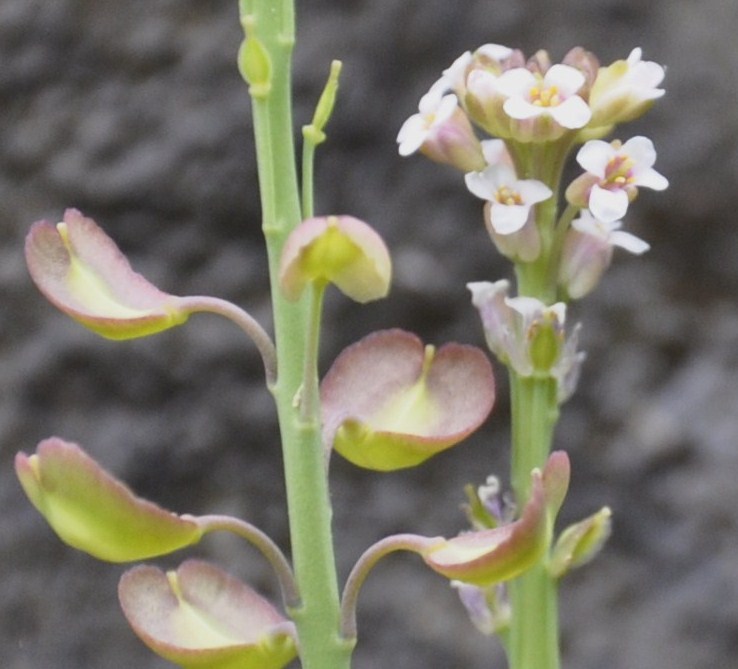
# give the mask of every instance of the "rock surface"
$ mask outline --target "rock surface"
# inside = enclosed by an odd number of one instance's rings
[[[397,277],[390,300],[363,309],[337,298],[329,300],[325,363],[349,342],[378,327],[405,327],[436,343],[451,339],[482,344],[481,330],[463,284],[471,280],[500,279],[509,269],[494,253],[481,224],[479,203],[466,193],[457,174],[418,158],[402,160],[395,153],[394,136],[430,83],[463,51],[491,41],[561,55],[577,43],[596,51],[606,64],[643,45],[646,58],[668,65],[667,95],[648,116],[622,133],[651,135],[659,151],[658,167],[672,182],[666,194],[643,193],[627,220],[629,228],[650,242],[653,250],[641,259],[619,256],[598,292],[574,308],[589,355],[579,391],[567,406],[556,443],[571,453],[575,473],[564,516],[573,520],[608,503],[615,513],[614,536],[599,560],[567,579],[561,591],[566,669],[734,667],[738,646],[738,392],[738,229],[733,220],[738,209],[738,49],[734,38],[738,6],[733,0],[558,0],[542,3],[526,0],[300,0],[296,64],[297,124],[306,123],[332,57],[345,61],[339,105],[318,160],[318,211],[354,214],[376,224],[392,249]],[[235,513],[248,518],[287,545],[281,465],[273,410],[255,352],[233,327],[202,315],[181,329],[141,342],[111,344],[83,331],[47,305],[30,284],[21,255],[24,235],[34,219],[58,219],[65,206],[75,206],[99,220],[148,278],[172,293],[211,293],[241,303],[267,323],[269,314],[248,98],[233,62],[240,36],[236,0],[4,0],[0,5],[0,549],[0,664],[6,669],[154,669],[169,666],[151,655],[126,628],[114,594],[122,567],[102,564],[59,544],[22,494],[12,471],[12,457],[52,433],[78,442],[140,493],[178,511]],[[369,543],[392,531],[451,534],[461,527],[462,485],[506,468],[505,382],[499,373],[502,395],[494,419],[470,442],[410,472],[384,475],[361,472],[337,460],[332,472],[342,575]],[[367,583],[358,614],[362,635],[354,666],[420,669],[504,666],[498,644],[475,633],[451,590],[412,559],[399,556],[384,563]],[[215,537],[196,549],[269,594],[277,587],[256,553],[238,543]]]

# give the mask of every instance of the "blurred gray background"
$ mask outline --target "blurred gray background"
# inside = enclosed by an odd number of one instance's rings
[[[556,443],[570,452],[575,473],[563,520],[575,520],[608,503],[614,510],[614,535],[599,560],[566,579],[562,588],[563,645],[566,669],[731,668],[738,657],[738,401],[738,227],[738,3],[731,0],[298,0],[299,36],[295,67],[296,125],[306,123],[333,57],[345,61],[340,100],[317,162],[318,212],[354,214],[376,225],[391,246],[396,274],[391,297],[364,308],[334,296],[328,301],[324,369],[342,347],[376,328],[402,326],[437,344],[450,339],[482,345],[482,332],[464,286],[467,281],[502,278],[509,270],[487,241],[479,201],[467,194],[458,173],[420,158],[399,159],[393,140],[402,121],[415,111],[418,98],[457,55],[487,42],[549,52],[558,60],[573,45],[584,45],[608,64],[642,45],[645,58],[667,65],[666,96],[646,118],[620,130],[623,139],[642,132],[653,138],[660,153],[656,167],[672,181],[666,194],[643,192],[627,218],[628,229],[652,243],[652,251],[638,260],[620,253],[598,292],[572,309],[584,323],[583,346],[589,353],[579,392],[566,407]],[[180,294],[207,293],[237,301],[268,325],[270,319],[247,91],[233,63],[241,37],[235,0],[0,0],[0,665],[6,669],[153,669],[166,667],[130,633],[116,603],[116,583],[124,567],[103,564],[60,544],[26,500],[13,474],[12,457],[53,433],[76,441],[141,494],[179,512],[239,514],[288,545],[275,415],[254,349],[230,323],[196,316],[187,326],[146,340],[117,344],[98,339],[53,310],[33,288],[24,266],[21,244],[32,221],[59,220],[64,207],[75,206],[97,219],[129,255],[135,267],[162,288]],[[393,531],[451,535],[463,526],[461,486],[507,470],[507,382],[499,371],[500,398],[493,418],[473,440],[410,471],[384,475],[361,471],[335,458],[332,479],[341,575],[368,544]],[[384,561],[368,581],[360,603],[356,668],[452,669],[505,666],[497,643],[476,633],[448,585],[410,556]],[[188,554],[214,560],[270,595],[276,582],[254,550],[226,537],[212,537]],[[158,562],[171,567],[183,556]]]

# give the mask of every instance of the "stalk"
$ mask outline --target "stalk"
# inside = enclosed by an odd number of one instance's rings
[[[278,281],[280,256],[287,236],[301,220],[300,202],[293,136],[291,97],[291,56],[295,38],[293,0],[240,0],[241,14],[249,39],[257,39],[268,56],[270,65],[269,84],[266,90],[251,85],[252,103],[264,231],[268,252],[278,366],[277,381],[270,386],[277,406],[282,442],[293,564],[301,601],[290,613],[297,627],[302,664],[305,669],[349,669],[352,644],[340,637],[340,608],[332,533],[327,474],[321,435],[319,403],[312,403],[306,410],[299,401],[303,395],[318,397],[318,372],[313,365],[305,378],[306,355],[317,359],[316,351],[306,352],[310,316],[308,298],[292,304],[282,297]]]
[[[551,577],[543,564],[539,564],[510,583],[509,590],[512,612],[509,634],[508,651],[510,669],[560,669],[560,660],[557,581]],[[542,468],[550,452],[553,432],[558,416],[555,379],[524,378],[510,371],[513,438],[512,471],[513,486],[517,500],[527,500],[530,494],[530,472],[534,467]]]
[[[508,650],[510,669],[560,669],[558,598],[557,580],[550,576],[542,562],[511,582],[509,588],[512,614],[510,624]],[[557,201],[564,159],[571,146],[567,141],[530,149],[518,147],[518,168],[527,177],[541,180],[550,187],[554,196],[536,207],[536,221],[541,239],[541,255],[533,263],[518,263],[515,267],[519,294],[537,298],[549,306],[557,300],[557,275],[562,236],[574,212],[568,208],[561,223],[557,227]],[[533,468],[543,468],[551,451],[554,431],[559,415],[556,380],[552,378],[522,377],[510,368],[512,442],[511,479],[518,505],[522,508],[530,496],[530,474]]]

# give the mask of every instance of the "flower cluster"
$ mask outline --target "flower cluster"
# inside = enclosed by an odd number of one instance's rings
[[[660,86],[665,74],[663,66],[642,59],[641,49],[634,49],[627,58],[602,67],[595,55],[580,47],[570,50],[560,63],[553,63],[547,51],[539,51],[527,59],[521,51],[496,44],[486,44],[457,58],[420,101],[419,112],[405,122],[398,135],[401,156],[419,151],[436,162],[446,163],[464,172],[466,188],[484,202],[483,212],[486,229],[500,253],[515,263],[521,297],[508,297],[508,282],[469,284],[482,318],[489,347],[502,361],[522,376],[547,375],[558,379],[560,398],[570,395],[583,354],[576,352],[576,330],[565,340],[563,326],[566,301],[583,297],[595,288],[612,259],[615,246],[637,255],[647,251],[648,243],[619,228],[640,187],[663,191],[668,185],[668,180],[654,169],[657,154],[650,139],[638,135],[625,141],[604,139],[619,124],[641,116],[665,92]],[[576,160],[582,172],[564,189],[561,180],[566,158],[577,146]],[[543,370],[533,360],[544,333],[550,334],[551,352]],[[559,194],[563,191],[566,208],[559,214]],[[493,137],[480,139],[473,127]]]

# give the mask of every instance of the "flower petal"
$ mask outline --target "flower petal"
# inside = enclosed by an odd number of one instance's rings
[[[624,189],[609,190],[601,187],[595,184],[592,188],[589,199],[589,208],[591,212],[597,219],[607,223],[622,219],[627,211],[629,201],[627,193]]]
[[[580,97],[575,95],[568,98],[559,105],[551,107],[547,109],[550,114],[559,125],[568,129],[578,129],[583,127],[588,123],[591,118],[591,110],[585,101]]]
[[[611,159],[615,157],[616,152],[611,144],[602,140],[589,140],[580,149],[577,154],[576,159],[579,164],[585,171],[595,175],[600,179],[605,179],[607,166]]]
[[[490,224],[497,233],[502,235],[511,234],[517,232],[523,228],[528,220],[530,212],[530,205],[506,205],[496,202],[492,202],[490,209]]]

